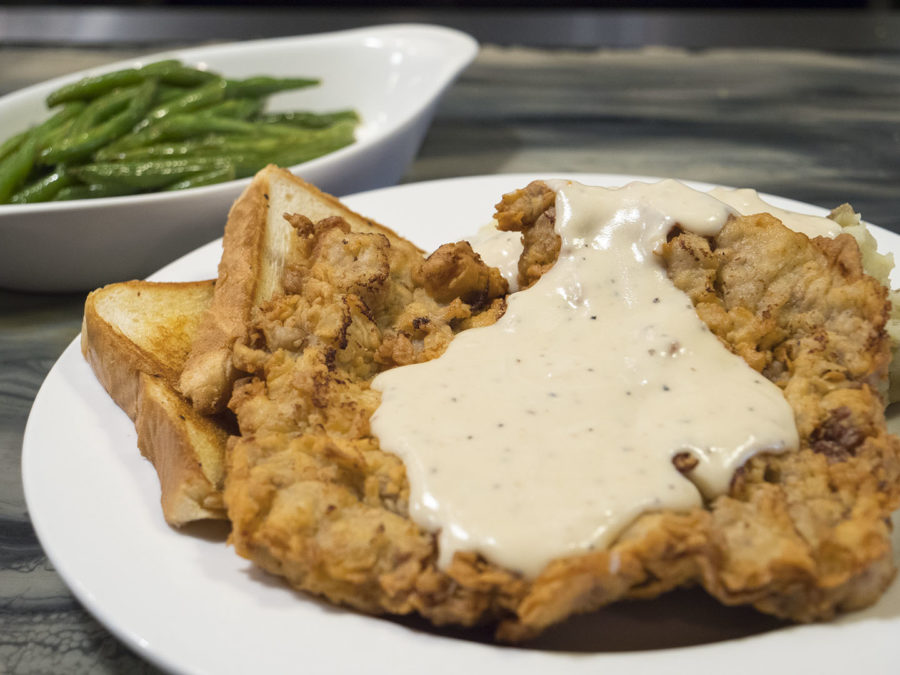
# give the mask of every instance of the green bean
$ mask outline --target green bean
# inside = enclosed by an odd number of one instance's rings
[[[207,158],[192,158],[158,159],[135,162],[94,163],[72,168],[73,174],[84,182],[125,186],[141,190],[156,189],[193,175],[220,169],[228,163],[228,159],[223,157],[211,157]]]
[[[335,139],[344,144],[352,141],[354,125],[349,122],[342,122],[328,128],[315,130],[290,128],[291,133],[280,133],[276,136],[253,134],[236,134],[232,135],[210,134],[205,136],[189,135],[184,139],[169,139],[176,142],[164,142],[114,151],[105,149],[94,156],[101,161],[135,161],[145,159],[185,156],[192,155],[200,157],[228,153],[282,153],[287,148],[300,147],[305,144],[316,143],[323,139],[330,144]],[[190,128],[181,128],[177,131],[190,131]]]
[[[147,73],[155,77],[158,77],[160,73],[175,68],[183,67],[183,63],[178,59],[173,58],[171,59],[164,59],[146,64],[139,69],[143,72]]]
[[[98,153],[96,158],[105,161],[124,151],[165,141],[180,140],[212,134],[236,134],[253,135],[260,132],[260,128],[254,124],[235,119],[201,115],[185,115],[170,116],[155,124],[123,137]]]
[[[160,80],[164,76],[172,72],[176,72],[186,67],[181,60],[172,58],[174,59],[165,59],[148,63],[140,67],[139,69],[143,76]],[[188,85],[170,83],[174,86],[193,86],[197,82],[192,82]]]
[[[352,126],[330,130],[300,144],[285,143],[282,139],[266,139],[265,143],[258,144],[254,147],[248,143],[242,143],[241,147],[231,144],[222,147],[221,152],[234,163],[237,178],[251,176],[270,163],[286,167],[316,158],[345,146],[353,141]]]
[[[273,129],[276,125],[260,125],[228,117],[218,117],[211,115],[173,115],[131,134],[124,136],[97,153],[96,159],[107,161],[124,151],[168,141],[177,141],[215,134],[254,136],[262,134],[270,135],[285,130]],[[287,128],[291,132],[296,130],[292,128]]]
[[[135,161],[156,158],[186,156],[194,153],[209,154],[209,151],[218,152],[228,143],[229,137],[218,135],[211,135],[203,137],[174,142],[166,142],[120,150],[113,150],[105,149],[95,154],[94,159],[101,162],[118,161]]]
[[[197,141],[187,141],[171,144],[163,144],[135,149],[126,153],[122,153],[112,161],[131,163],[146,161],[183,158],[191,158],[204,159],[228,157],[238,157],[241,166],[247,163],[243,158],[252,156],[253,160],[248,160],[255,164],[257,157],[261,157],[283,149],[284,144],[280,141],[266,145],[250,143],[234,144],[224,137],[214,137]]]
[[[112,166],[124,166],[129,165],[133,167],[162,163],[167,164],[171,161],[178,160],[185,163],[194,161],[203,166],[207,165],[218,168],[226,164],[232,164],[241,175],[246,175],[247,167],[261,167],[268,163],[265,159],[266,155],[253,149],[241,148],[233,148],[226,145],[199,147],[193,141],[179,144],[137,149],[114,161],[97,162],[89,167],[91,172],[99,171],[108,174]],[[121,169],[122,173],[127,173],[129,169]],[[102,180],[110,180],[108,175]],[[164,148],[171,151],[165,153]]]
[[[269,156],[254,152],[244,151],[246,152],[230,152],[221,156],[231,162],[235,168],[235,178],[243,178],[252,176],[268,164],[271,163],[271,156]]]
[[[261,98],[237,98],[227,100],[204,109],[197,112],[197,115],[205,117],[219,117],[246,120],[256,117],[265,107],[265,100]]]
[[[167,60],[149,64],[141,68],[141,73],[146,77],[153,77],[166,84],[184,87],[190,87],[206,83],[213,79],[219,79],[218,74],[186,66],[176,60]]]
[[[150,110],[144,122],[147,126],[172,115],[185,113],[208,107],[224,100],[226,84],[223,79],[217,79],[209,83],[188,91],[180,97]]]
[[[252,122],[236,119],[209,115],[211,116],[180,116],[173,118],[163,137],[166,140],[176,140],[204,134],[217,134],[254,136],[260,132],[260,127]]]
[[[152,103],[157,84],[155,80],[149,79],[140,85],[126,108],[101,124],[82,132],[44,149],[40,156],[43,164],[53,164],[83,159],[128,131],[142,118]]]
[[[228,163],[219,168],[206,173],[196,174],[190,177],[176,182],[166,187],[165,191],[173,191],[215,184],[235,179],[236,173],[234,164]]]
[[[335,127],[348,128],[352,129],[355,125],[354,123],[347,121],[333,123],[333,124],[323,128],[316,128],[296,126],[287,124],[269,123],[258,123],[259,133],[265,136],[272,137],[280,137],[296,139],[314,138],[326,131]]]
[[[239,80],[227,80],[226,96],[230,98],[261,97],[284,91],[319,85],[321,80],[304,78],[276,78],[265,76],[260,76]]]
[[[194,115],[184,114],[171,116],[116,143],[111,149],[119,150],[143,146],[162,141],[179,140],[210,134],[221,134],[253,137],[272,136],[302,138],[319,130],[305,129],[289,125],[271,123],[265,124],[211,115]]]
[[[53,197],[52,201],[63,201],[120,196],[133,194],[135,190],[126,186],[106,184],[90,184],[88,185],[73,185],[63,188]]]
[[[50,201],[56,197],[60,190],[73,184],[75,180],[62,166],[58,166],[51,173],[24,187],[13,195],[10,199],[10,203],[18,204]]]
[[[0,162],[0,203],[7,203],[10,197],[24,182],[33,167],[39,141],[37,134],[32,130],[23,140],[17,149]]]
[[[242,152],[226,152],[209,156],[157,159],[129,162],[108,162],[83,165],[71,169],[74,175],[84,182],[125,186],[138,190],[150,190],[162,188],[175,182],[188,179],[196,175],[213,172],[232,166],[237,177],[245,177],[253,174],[270,162],[272,156],[256,152],[244,151]]]
[[[234,166],[236,179],[251,176],[270,163],[278,163],[273,160],[271,152],[265,153],[247,149],[232,149],[224,148],[221,153],[204,155],[195,158],[195,159],[216,162],[228,163]]]
[[[280,133],[275,136],[265,136],[252,138],[238,137],[231,137],[224,146],[236,150],[248,150],[252,148],[265,152],[289,153],[296,149],[299,152],[304,152],[304,146],[325,143],[330,145],[335,142],[344,143],[353,141],[353,132],[355,125],[349,122],[341,122],[323,129],[292,129],[293,133]]]
[[[359,122],[359,117],[355,110],[341,110],[327,113],[301,112],[288,112],[264,114],[259,117],[257,121],[268,124],[290,124],[305,128],[323,128],[340,121],[348,121]]]
[[[63,86],[50,94],[46,100],[48,107],[54,107],[61,103],[78,100],[90,100],[118,88],[139,84],[145,77],[135,68],[129,68],[96,76],[83,78],[71,84]]]
[[[269,161],[285,166],[289,166],[311,160],[351,144],[354,140],[353,127],[349,125],[345,126],[336,126],[303,144],[285,147]]]

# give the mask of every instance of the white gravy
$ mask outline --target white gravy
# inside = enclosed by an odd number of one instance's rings
[[[507,311],[496,324],[458,334],[443,356],[430,362],[390,370],[376,377],[372,387],[382,392],[382,402],[371,422],[382,448],[403,458],[410,485],[410,516],[423,528],[438,533],[440,565],[447,566],[456,551],[477,551],[491,561],[533,577],[553,558],[606,547],[640,513],[662,509],[686,510],[726,491],[736,469],[755,452],[794,449],[798,443],[793,414],[779,389],[722,346],[698,318],[688,298],[671,283],[655,253],[674,224],[708,236],[719,230],[732,210],[721,201],[673,181],[605,189],[554,180],[550,185],[557,192],[556,229],[563,241],[558,262],[532,288],[510,295]],[[672,464],[673,456],[687,450],[700,462],[685,478]]]

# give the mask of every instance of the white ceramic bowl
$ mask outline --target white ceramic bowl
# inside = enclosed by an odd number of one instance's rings
[[[0,98],[0,128],[7,137],[48,116],[44,99],[50,91],[87,75],[141,65],[164,58],[174,58],[233,77],[258,75],[318,77],[323,81],[320,86],[273,96],[270,101],[270,110],[355,108],[362,118],[355,143],[336,152],[290,168],[293,172],[328,192],[340,195],[397,183],[420,146],[442,92],[476,55],[477,43],[466,34],[440,27],[421,25],[393,25],[292,38],[251,41],[162,53],[62,77]],[[177,192],[25,205],[0,205],[0,287],[36,291],[81,291],[122,279],[143,277],[175,257],[221,235],[229,206],[251,179],[244,179]]]

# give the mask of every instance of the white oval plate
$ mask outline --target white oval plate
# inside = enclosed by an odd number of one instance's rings
[[[290,169],[332,194],[340,195],[396,184],[419,149],[442,93],[477,54],[477,43],[468,35],[447,28],[423,25],[393,25],[308,36],[235,43],[163,53],[61,77],[0,98],[0,127],[4,139],[48,116],[44,100],[49,92],[81,77],[173,58],[232,77],[259,75],[320,77],[322,85],[271,97],[270,110],[307,109],[321,111],[354,107],[362,117],[355,144]],[[229,206],[249,182],[249,178],[179,192],[25,205],[0,205],[0,287],[44,291],[85,290],[113,281],[146,276],[165,263],[221,235]]]
[[[489,644],[484,633],[436,632],[415,621],[390,621],[332,607],[290,589],[240,558],[224,543],[222,527],[194,527],[175,532],[162,520],[156,471],[139,455],[132,423],[111,401],[81,356],[77,339],[70,345],[48,375],[34,403],[24,436],[23,479],[30,517],[51,562],[84,606],[142,657],[178,673],[306,672],[400,674],[490,672],[522,675],[590,673],[687,673],[712,675],[767,672],[885,672],[900,659],[900,588],[895,584],[876,606],[822,625],[782,626],[749,610],[723,608],[699,592],[675,594],[652,602],[624,604],[566,623],[527,649]],[[348,206],[397,230],[426,250],[469,234],[490,220],[500,194],[524,185],[535,176],[504,175],[445,180],[374,191],[346,199]],[[222,245],[216,241],[162,269],[155,280],[193,280],[214,277]],[[587,184],[620,185],[635,179],[629,176],[569,175]],[[881,249],[900,254],[900,236],[873,227]],[[766,197],[774,206],[821,215],[825,210],[776,197]],[[435,204],[452,204],[451,208],[434,209]]]

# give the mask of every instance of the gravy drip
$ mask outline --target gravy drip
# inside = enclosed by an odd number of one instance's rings
[[[459,333],[441,358],[384,372],[372,382],[383,398],[371,422],[382,448],[398,455],[405,463],[410,486],[410,515],[423,529],[438,533],[440,565],[446,567],[456,551],[477,551],[488,560],[533,578],[553,558],[607,547],[639,514],[662,509],[685,510],[726,491],[736,469],[756,452],[792,449],[799,444],[792,412],[779,389],[726,349],[698,318],[687,296],[673,286],[655,253],[675,224],[704,235],[715,235],[732,211],[725,203],[673,181],[606,189],[555,180],[547,183],[556,191],[556,228],[563,240],[558,262],[535,285],[510,296],[506,313],[496,324]],[[685,452],[697,459],[697,466],[683,476],[673,465],[673,456]]]

